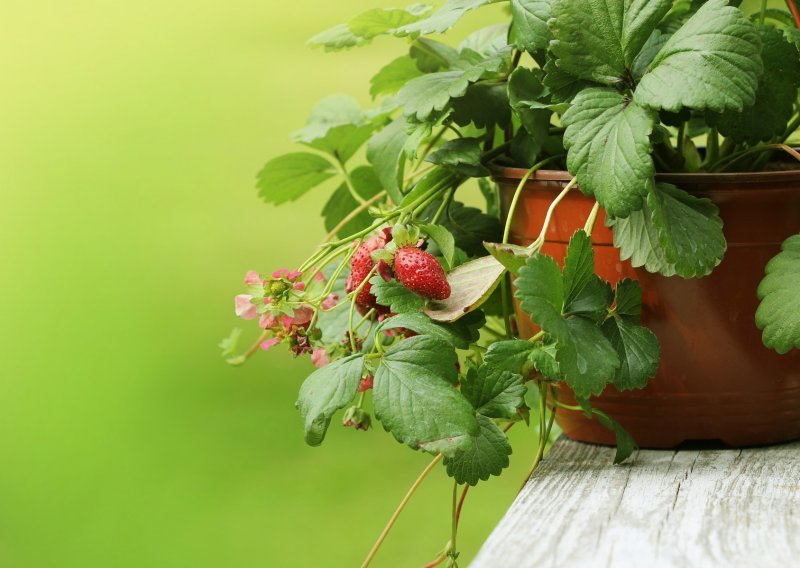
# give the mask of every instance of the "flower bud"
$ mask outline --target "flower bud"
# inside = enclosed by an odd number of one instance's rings
[[[343,420],[343,425],[346,427],[354,427],[359,430],[368,430],[371,425],[371,417],[369,413],[357,406],[352,406],[344,413]]]

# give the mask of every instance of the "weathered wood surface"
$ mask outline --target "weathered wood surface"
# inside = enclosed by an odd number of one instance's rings
[[[764,448],[738,450],[716,449],[669,451],[640,450],[631,463],[612,467],[613,449],[560,439],[480,551],[471,568],[622,567],[733,567],[761,568],[800,566],[800,443]]]

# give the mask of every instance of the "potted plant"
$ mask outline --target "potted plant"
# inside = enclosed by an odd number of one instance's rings
[[[238,331],[222,342],[225,358],[238,365],[260,350],[283,344],[298,356],[309,355],[318,369],[303,382],[297,403],[309,445],[319,445],[338,411],[345,426],[367,430],[373,417],[401,443],[436,456],[420,480],[441,461],[463,496],[453,500],[453,534],[434,564],[455,565],[458,514],[468,487],[503,471],[512,452],[504,432],[516,424],[533,422],[539,432],[538,465],[557,417],[567,434],[579,439],[618,443],[617,463],[630,456],[636,444],[670,447],[688,438],[721,438],[733,444],[767,443],[800,436],[800,172],[790,140],[800,126],[800,12],[792,0],[786,10],[768,9],[765,2],[749,11],[725,0],[675,1],[510,0],[508,20],[470,34],[457,48],[428,36],[447,32],[467,12],[495,2],[487,0],[448,0],[438,9],[422,3],[403,9],[372,9],[309,40],[331,52],[361,46],[382,35],[404,38],[409,49],[371,78],[375,108],[366,111],[348,96],[327,97],[312,110],[306,126],[291,137],[306,148],[271,160],[258,175],[259,196],[274,205],[295,199],[334,177],[340,182],[322,210],[328,237],[297,269],[245,275],[246,292],[235,299],[237,316],[258,322],[262,332],[251,348],[237,356]],[[479,209],[459,202],[459,187],[477,185],[485,205]],[[406,499],[364,562],[370,563]],[[366,161],[352,166],[362,146]]]

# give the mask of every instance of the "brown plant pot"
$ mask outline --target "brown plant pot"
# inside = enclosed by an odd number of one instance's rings
[[[670,448],[690,440],[717,440],[731,446],[765,445],[800,438],[800,353],[796,350],[782,356],[764,347],[753,318],[758,304],[756,292],[768,261],[779,252],[782,241],[800,231],[800,170],[792,171],[730,174],[681,174],[659,175],[658,180],[670,182],[696,195],[709,198],[719,206],[729,247],[722,263],[709,278],[687,280],[656,275],[621,261],[602,211],[593,234],[597,274],[613,283],[629,277],[640,281],[643,291],[643,324],[653,330],[661,342],[662,356],[658,374],[644,390],[620,392],[611,386],[591,403],[620,422],[643,448]],[[541,229],[548,206],[572,176],[562,171],[540,171],[528,182],[518,204],[511,228],[511,243],[530,245]],[[571,234],[583,227],[595,201],[575,189],[556,207],[543,251],[562,263]],[[570,438],[593,443],[614,444],[614,436],[595,420],[588,420],[581,412],[559,411],[557,422]],[[496,171],[504,216],[525,170],[508,168]],[[520,334],[527,339],[538,330],[515,301]],[[561,386],[560,399],[575,404],[571,391]]]

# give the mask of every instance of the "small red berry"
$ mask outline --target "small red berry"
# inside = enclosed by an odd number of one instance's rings
[[[450,297],[451,289],[444,270],[435,257],[415,246],[405,246],[398,250],[394,258],[394,267],[397,280],[410,290],[425,298],[436,300],[444,300]]]
[[[372,252],[383,248],[391,239],[391,235],[384,231],[362,243],[351,259],[351,270],[346,282],[346,291],[350,293],[357,289],[374,268],[376,264],[372,257]],[[356,298],[356,306],[362,315],[374,307],[379,314],[388,312],[388,308],[377,304],[376,298],[371,292],[371,284],[366,283]]]

